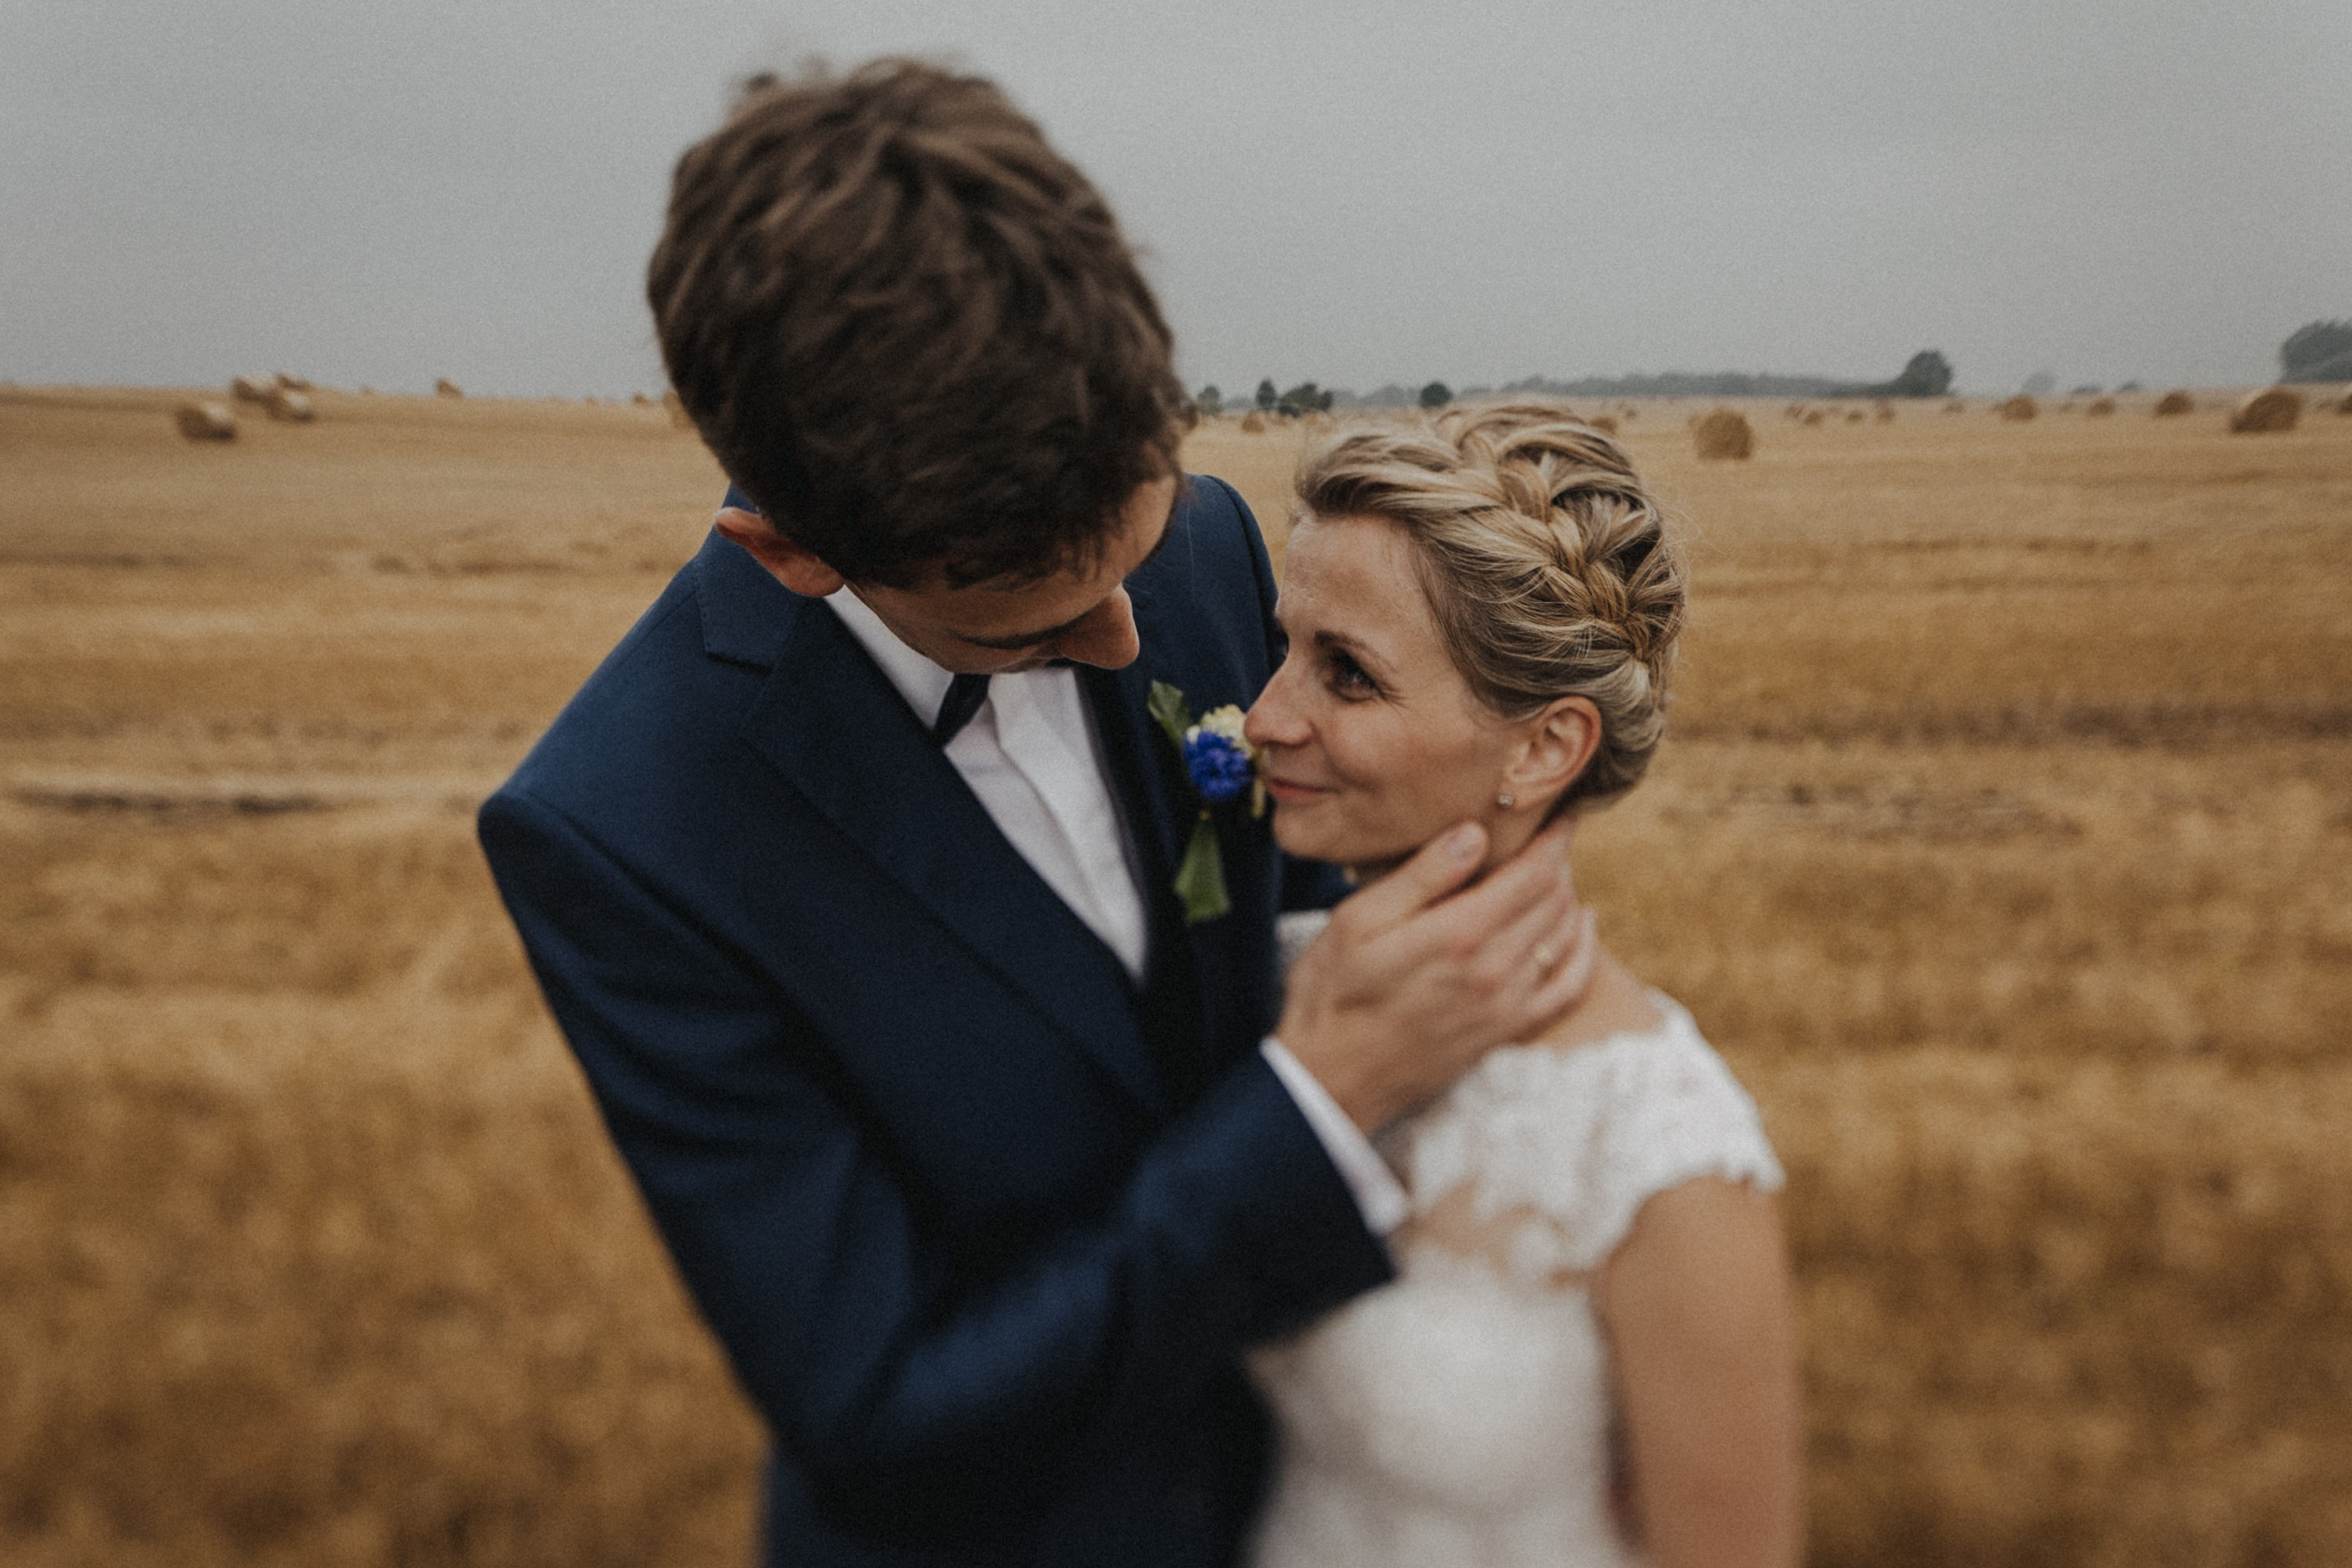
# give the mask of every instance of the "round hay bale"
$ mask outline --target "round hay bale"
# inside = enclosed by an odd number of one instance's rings
[[[1957,415],[1965,413],[1965,405],[1960,399],[1954,399],[1947,402],[1943,406],[1942,413],[1946,415]]]
[[[274,380],[255,376],[239,376],[234,379],[231,391],[236,401],[265,405],[275,389]]]
[[[1998,416],[2004,422],[2029,422],[2035,418],[2039,411],[2038,404],[2031,395],[2020,394],[2001,402],[1997,408]]]
[[[675,428],[690,429],[694,427],[692,419],[674,390],[666,390],[661,400],[663,405],[667,411],[670,422]]]
[[[2301,393],[2284,386],[2273,386],[2255,391],[2242,400],[2232,411],[2229,426],[2232,433],[2278,433],[2294,428],[2305,404]]]
[[[436,396],[449,398],[461,398],[465,395],[461,388],[455,383],[446,378],[437,378],[435,386]]]
[[[643,392],[632,394],[631,401],[632,406],[647,407],[652,405],[653,400]]]
[[[2087,417],[2103,417],[2114,415],[2116,410],[2116,402],[2111,397],[2102,396],[2092,402],[2084,411]]]
[[[1748,420],[1737,410],[1723,405],[1697,420],[1694,427],[1694,440],[1697,457],[1704,460],[1745,460],[1751,457],[1754,449],[1754,434]]]
[[[1619,424],[1617,418],[1609,415],[1604,414],[1593,416],[1585,421],[1589,427],[1613,437],[1618,433]]]
[[[212,400],[193,400],[179,405],[173,416],[180,435],[190,441],[229,441],[236,437],[236,423],[234,412],[227,404]]]
[[[1864,415],[1860,409],[1851,409],[1846,412],[1845,422],[1849,425],[1853,425],[1864,422]]]
[[[1621,408],[1620,415],[1622,419],[1629,422],[1633,420],[1638,416],[1639,409],[1632,405],[1626,405]]]
[[[2352,416],[2352,388],[2347,388],[2344,395],[2333,405],[2336,413],[2344,416]]]
[[[264,406],[271,418],[289,422],[310,422],[315,416],[315,411],[309,396],[303,392],[280,387],[274,390]]]
[[[2193,397],[2186,390],[2174,390],[2164,395],[2154,406],[2153,415],[2159,417],[2185,415],[2194,410],[2195,405]]]
[[[276,388],[295,392],[308,393],[314,390],[313,384],[309,379],[285,372],[278,372],[273,379]]]
[[[1242,417],[1241,429],[1243,433],[1255,435],[1263,433],[1266,427],[1267,422],[1263,410],[1252,409]]]
[[[1782,417],[1792,422],[1801,421],[1806,411],[1801,403],[1792,402],[1784,406]]]
[[[1874,414],[1874,421],[1882,424],[1895,422],[1897,414],[1892,403],[1882,399],[1875,404]]]
[[[1801,423],[1807,427],[1817,426],[1824,422],[1824,411],[1818,409],[1811,409],[1804,413]]]

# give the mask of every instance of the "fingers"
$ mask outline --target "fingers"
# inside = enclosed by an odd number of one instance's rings
[[[1568,933],[1566,954],[1538,987],[1529,1004],[1530,1016],[1546,1023],[1573,1006],[1581,998],[1591,979],[1600,952],[1593,912],[1589,908],[1574,907]]]
[[[1473,888],[1446,899],[1412,923],[1417,938],[1465,947],[1485,948],[1532,910],[1558,897],[1574,898],[1564,837],[1549,830]],[[1529,950],[1521,948],[1513,956],[1524,958]]]
[[[1481,864],[1488,844],[1486,831],[1476,824],[1465,822],[1437,837],[1393,871],[1344,903],[1349,920],[1369,932],[1381,931],[1402,922],[1461,886]]]
[[[1590,979],[1599,948],[1593,914],[1563,890],[1540,904],[1486,947],[1481,955],[1505,980],[1497,986],[1499,1005],[1522,1008],[1534,1019],[1545,1022],[1566,1004],[1580,998]]]
[[[1529,1039],[1580,1000],[1590,984],[1600,952],[1592,912],[1576,901],[1563,857],[1549,868],[1562,874],[1539,885],[1545,889],[1541,896],[1479,944],[1476,967],[1487,983],[1491,1021],[1508,1038]],[[1546,844],[1564,847],[1570,834],[1547,835]],[[1450,902],[1448,910],[1470,896]]]
[[[1490,987],[1496,1002],[1531,987],[1538,972],[1548,976],[1571,946],[1575,928],[1573,902],[1564,890],[1554,889],[1522,910],[1476,948],[1472,973]]]

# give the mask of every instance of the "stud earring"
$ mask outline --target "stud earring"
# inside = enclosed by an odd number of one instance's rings
[[[1497,795],[1497,804],[1501,808],[1507,809],[1514,807],[1516,804],[1515,796],[1507,791]]]

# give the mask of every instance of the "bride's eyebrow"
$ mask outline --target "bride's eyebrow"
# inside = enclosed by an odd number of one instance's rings
[[[1318,649],[1344,653],[1367,668],[1376,669],[1385,668],[1385,661],[1379,654],[1365,644],[1345,633],[1328,630],[1318,630],[1312,640]]]

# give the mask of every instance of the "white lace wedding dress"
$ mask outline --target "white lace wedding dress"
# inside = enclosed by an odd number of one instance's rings
[[[1276,1415],[1277,1469],[1254,1544],[1253,1568],[1587,1568],[1639,1563],[1612,1508],[1617,1448],[1609,1352],[1590,1300],[1590,1277],[1624,1237],[1645,1198],[1698,1176],[1715,1176],[1777,1191],[1782,1177],[1750,1100],[1678,1005],[1653,992],[1662,1026],[1580,1046],[1499,1048],[1433,1106],[1385,1134],[1381,1146],[1405,1178],[1414,1214],[1393,1242],[1400,1278],[1250,1356],[1250,1372]],[[1475,1257],[1416,1234],[1436,1205],[1464,1188],[1481,1238],[1503,1238]]]

